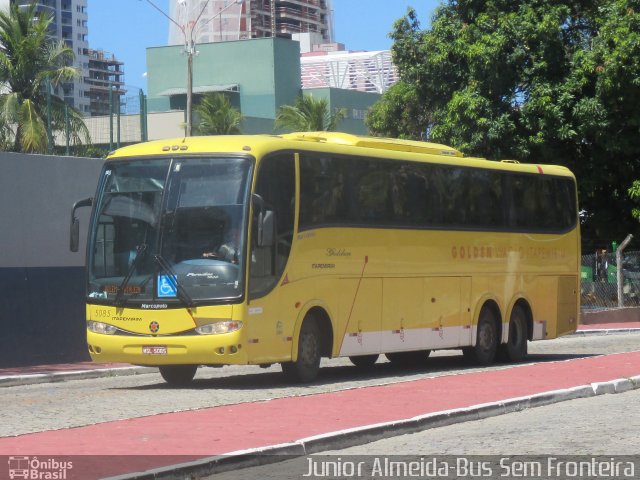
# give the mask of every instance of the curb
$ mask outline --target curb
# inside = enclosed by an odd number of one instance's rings
[[[592,329],[578,330],[568,336],[571,336],[600,335],[625,334],[640,333],[640,328],[635,328],[631,327],[629,328],[623,328],[605,329],[607,328],[599,329]]]
[[[0,376],[0,387],[8,387],[47,383],[62,382],[69,380],[75,380],[92,379],[110,377],[126,376],[157,372],[157,369],[152,367],[140,367],[132,366],[128,367],[108,368],[70,371],[36,374],[12,375]]]
[[[110,477],[106,480],[156,480],[182,478],[198,478],[228,471],[270,464],[329,450],[342,449],[396,436],[469,421],[473,421],[528,409],[581,398],[587,398],[600,395],[622,393],[640,388],[640,375],[629,378],[623,378],[520,397],[458,409],[447,410],[397,421],[370,425],[304,438],[295,442],[232,452],[227,454],[203,458],[195,461],[139,472]]]

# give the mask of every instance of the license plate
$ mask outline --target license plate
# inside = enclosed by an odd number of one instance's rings
[[[142,349],[142,353],[148,355],[167,355],[167,347],[165,346],[143,346]]]

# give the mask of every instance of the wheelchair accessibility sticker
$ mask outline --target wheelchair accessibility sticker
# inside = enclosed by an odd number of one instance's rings
[[[158,275],[157,280],[157,296],[160,298],[164,298],[177,297],[177,285],[175,276],[163,275]]]

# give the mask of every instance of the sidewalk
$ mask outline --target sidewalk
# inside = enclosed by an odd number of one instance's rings
[[[161,478],[165,475],[204,475],[212,473],[221,466],[240,468],[256,462],[257,456],[264,461],[268,454],[294,455],[298,456],[372,441],[381,438],[521,410],[525,408],[606,393],[617,393],[640,387],[640,351],[545,363],[514,366],[498,370],[454,374],[399,383],[327,393],[224,406],[103,423],[82,427],[0,438],[0,455],[37,455],[39,459],[68,456],[75,462],[72,478],[100,478],[117,475],[121,478]],[[148,474],[126,475],[150,469],[162,469]]]
[[[134,366],[127,364],[99,364],[91,362],[78,362],[74,363],[52,364],[22,367],[0,368],[0,388],[5,387],[46,383],[51,383],[69,380],[75,380],[116,376],[132,375],[158,371],[154,368]]]

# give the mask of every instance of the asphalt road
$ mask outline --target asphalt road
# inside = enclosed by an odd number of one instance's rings
[[[480,370],[467,365],[458,351],[435,352],[425,368],[412,370],[396,368],[382,359],[371,371],[361,372],[344,359],[326,361],[317,381],[309,385],[290,385],[283,382],[278,365],[267,369],[256,367],[226,367],[219,369],[200,369],[191,388],[176,389],[168,387],[157,373],[120,377],[78,380],[55,383],[0,388],[0,403],[2,407],[0,437],[78,426],[165,413],[284,397],[304,395],[399,382],[460,372]],[[566,337],[550,341],[530,343],[528,362],[555,361],[579,357],[618,352],[637,351],[640,346],[640,334],[596,335]],[[510,367],[504,364],[489,367],[493,369]]]

